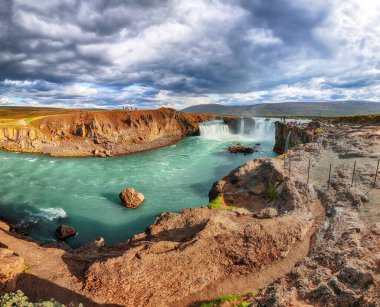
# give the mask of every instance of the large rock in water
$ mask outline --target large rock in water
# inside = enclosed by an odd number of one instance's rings
[[[69,238],[75,235],[76,233],[76,232],[75,228],[67,225],[61,225],[56,229],[55,234],[55,236],[60,240],[64,240]]]
[[[255,149],[250,147],[245,146],[238,144],[234,146],[231,146],[227,148],[230,153],[237,153],[250,154],[255,152]]]
[[[128,189],[124,189],[119,195],[120,198],[123,205],[130,208],[135,208],[139,206],[144,200],[145,198],[143,194],[139,192],[138,192],[132,188],[126,188]]]

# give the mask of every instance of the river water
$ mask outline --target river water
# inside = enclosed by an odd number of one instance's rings
[[[259,157],[273,157],[277,155],[272,152],[274,141],[274,126],[273,121],[256,120],[255,124],[248,130],[246,126],[233,134],[220,122],[212,122],[201,125],[201,137],[188,137],[173,145],[142,153],[105,159],[95,158],[54,158],[47,156],[15,153],[0,151],[0,217],[16,221],[24,226],[30,226],[29,233],[36,241],[47,242],[55,240],[54,231],[59,224],[73,225],[79,233],[67,241],[70,246],[77,247],[100,236],[104,237],[108,245],[126,240],[131,236],[142,231],[153,222],[156,215],[164,211],[179,211],[184,208],[191,207],[204,206],[208,204],[208,194],[213,182],[219,179],[238,166],[251,159]],[[133,187],[145,195],[145,202],[135,210],[122,207],[118,197],[119,192],[126,187]],[[232,154],[226,151],[226,147],[238,143],[249,145],[260,143],[260,151],[251,155]]]

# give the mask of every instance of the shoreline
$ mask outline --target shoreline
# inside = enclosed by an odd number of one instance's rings
[[[64,153],[63,155],[57,154],[48,153],[41,151],[26,150],[20,151],[19,149],[5,148],[0,148],[0,151],[7,152],[22,154],[33,155],[41,155],[54,158],[114,158],[132,155],[135,154],[146,152],[165,147],[173,145],[183,140],[187,137],[193,137],[191,136],[181,136],[181,137],[173,139],[173,140],[167,142],[167,143],[146,149],[144,149],[137,151],[115,154],[111,156],[102,157],[96,156],[93,154],[86,154],[86,153],[82,155],[74,154],[70,155],[70,154],[65,155]]]
[[[135,111],[94,111],[72,110],[66,113],[51,114],[44,116],[35,113],[31,119],[25,120],[27,115],[20,114],[11,121],[7,120],[0,125],[0,149],[16,152],[46,154],[55,157],[105,157],[125,155],[149,150],[173,144],[186,136],[190,136],[199,133],[199,123],[221,117],[210,114],[188,114],[170,109],[162,108],[157,110]],[[2,114],[1,120],[6,115]]]

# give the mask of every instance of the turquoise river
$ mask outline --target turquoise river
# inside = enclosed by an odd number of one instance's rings
[[[55,241],[54,231],[59,224],[73,225],[79,233],[67,241],[70,246],[77,247],[100,236],[104,237],[107,244],[125,241],[131,236],[142,231],[153,222],[156,215],[164,211],[179,211],[184,208],[191,207],[204,206],[208,204],[208,193],[213,183],[247,160],[259,157],[273,157],[277,155],[272,151],[274,140],[274,122],[260,120],[250,132],[246,129],[240,134],[230,134],[226,126],[217,122],[201,125],[201,136],[187,138],[173,145],[142,153],[111,158],[54,158],[47,156],[16,153],[0,151],[0,217],[16,222],[21,226],[28,227],[30,236],[41,242]],[[129,209],[121,206],[118,196],[119,192],[126,187],[133,187],[145,195],[146,201],[137,209]],[[251,155],[230,154],[225,147],[238,143],[247,144],[261,143],[259,151]]]

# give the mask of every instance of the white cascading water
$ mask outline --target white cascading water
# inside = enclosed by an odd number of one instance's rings
[[[254,124],[247,125],[244,118],[241,118],[238,127],[237,133],[231,133],[229,127],[221,121],[213,121],[200,124],[200,135],[204,138],[212,140],[232,140],[230,139],[239,140],[266,141],[273,142],[275,133],[275,126],[274,124],[275,120],[267,120],[259,118],[253,118]],[[248,123],[252,123],[252,119],[249,119]]]
[[[225,124],[221,121],[211,121],[209,122],[201,123],[199,127],[201,136],[206,139],[217,140],[225,140],[231,138],[231,135],[229,131],[228,125]]]
[[[245,135],[245,122],[244,118],[241,118],[240,121],[240,133],[238,134],[242,135]]]
[[[271,120],[267,120],[259,118],[254,118],[254,127],[250,132],[250,136],[256,141],[274,141],[275,135],[275,126],[274,124],[275,120],[269,119]]]

